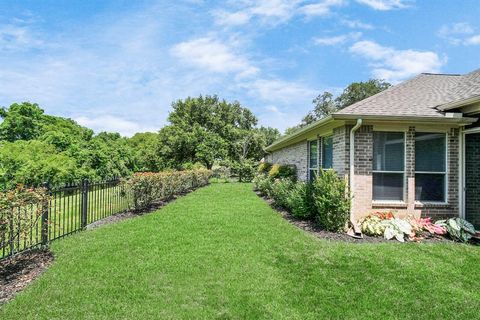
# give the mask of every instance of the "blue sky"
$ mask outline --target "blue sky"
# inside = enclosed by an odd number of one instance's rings
[[[326,90],[338,94],[349,82],[380,78],[396,83],[422,72],[465,73],[480,68],[480,3],[476,0],[310,0],[263,0],[211,1],[193,0],[161,1],[94,1],[46,0],[16,1],[2,0],[0,4],[0,106],[7,106],[14,102],[26,101],[37,102],[49,113],[69,117],[96,130],[118,131],[125,135],[143,131],[156,131],[165,124],[171,101],[201,94],[216,94],[228,100],[237,100],[254,111],[262,125],[272,126],[282,130],[297,123],[312,107],[312,98]]]

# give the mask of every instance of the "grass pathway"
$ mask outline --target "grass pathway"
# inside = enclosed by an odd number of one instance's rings
[[[213,184],[177,200],[155,213],[81,233],[53,243],[52,248],[56,256],[54,265],[29,288],[0,309],[0,319],[250,319],[323,319],[327,318],[360,319],[378,318],[387,319],[471,319],[480,317],[480,248],[455,244],[348,244],[320,240],[289,224],[253,193],[249,184]]]

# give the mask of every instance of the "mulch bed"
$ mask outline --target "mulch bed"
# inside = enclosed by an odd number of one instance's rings
[[[363,238],[359,239],[350,236],[345,233],[330,232],[322,229],[319,225],[312,221],[308,220],[300,220],[296,218],[283,208],[276,206],[273,200],[264,196],[260,193],[256,192],[258,196],[262,198],[265,201],[285,219],[295,226],[312,234],[319,238],[331,241],[336,241],[352,243],[401,243],[394,240],[388,240],[382,237],[374,237],[363,234]],[[421,240],[421,242],[435,243],[448,242],[452,242],[451,240],[438,236],[432,236]]]
[[[34,250],[30,250],[0,261],[0,305],[13,298],[15,294],[23,289],[31,282],[41,275],[54,260],[53,254],[49,250],[36,249]]]

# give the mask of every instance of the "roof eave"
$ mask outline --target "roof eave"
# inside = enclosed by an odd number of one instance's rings
[[[479,102],[480,102],[480,95],[475,95],[477,96],[470,97],[465,99],[457,100],[447,103],[437,106],[437,109],[441,111],[445,111],[454,109]]]
[[[468,125],[473,123],[477,121],[477,118],[467,117],[443,117],[421,116],[413,116],[391,115],[371,115],[349,114],[333,114],[333,118],[336,120],[355,120],[360,118],[364,120],[381,121],[397,121],[420,122],[442,123],[449,124]]]
[[[314,130],[334,120],[332,116],[328,116],[324,118],[316,121],[298,130],[291,134],[281,138],[265,148],[265,151],[270,152],[276,150],[278,146],[283,145],[303,135],[305,135]]]

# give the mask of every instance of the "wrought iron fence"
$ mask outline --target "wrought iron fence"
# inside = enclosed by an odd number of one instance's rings
[[[0,252],[0,259],[2,259],[28,249],[47,244],[54,240],[82,230],[88,225],[109,216],[129,210],[132,206],[133,198],[132,193],[121,184],[119,178],[114,180],[95,182],[83,181],[77,184],[68,184],[56,187],[47,188],[48,198],[40,203],[30,204],[13,208],[10,214],[10,221],[4,224],[5,228],[1,241],[3,245]],[[14,222],[15,215],[21,216],[30,222],[27,230],[23,230],[19,223]]]

